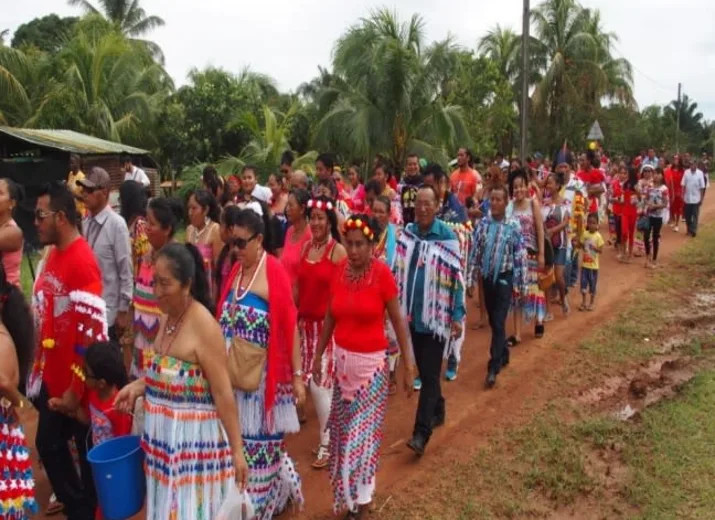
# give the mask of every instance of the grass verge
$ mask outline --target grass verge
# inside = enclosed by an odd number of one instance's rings
[[[499,518],[631,518],[654,519],[687,518],[715,518],[715,381],[715,370],[706,370],[685,386],[674,400],[662,402],[644,411],[637,420],[626,423],[602,416],[589,409],[574,409],[573,403],[556,400],[524,426],[510,432],[494,433],[485,447],[465,456],[433,479],[434,484],[408,497],[394,499],[381,517],[393,519],[432,518],[486,519]],[[688,306],[691,298],[699,289],[711,287],[715,278],[715,225],[703,227],[697,241],[692,241],[681,250],[667,271],[658,272],[645,288],[634,295],[627,315],[620,315],[581,343],[560,375],[568,388],[574,382],[583,385],[585,372],[589,381],[602,381],[605,376],[650,358],[657,352],[656,346],[671,332],[673,307]],[[714,357],[713,350],[703,348],[703,339],[695,338],[683,351],[697,358]],[[712,333],[705,331],[706,339],[712,345]]]

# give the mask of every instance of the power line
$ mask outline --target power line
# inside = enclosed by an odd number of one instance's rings
[[[627,59],[633,69],[637,72],[642,76],[661,89],[672,94],[673,88],[666,86],[653,78],[644,72],[634,64],[632,60],[625,58],[624,53],[611,41],[611,46],[617,53],[620,58]]]

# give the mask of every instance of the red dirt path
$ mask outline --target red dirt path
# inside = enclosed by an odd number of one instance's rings
[[[620,302],[635,289],[642,287],[653,273],[644,269],[642,259],[635,259],[628,265],[617,263],[613,250],[609,248],[602,256],[596,311],[583,313],[576,310],[580,296],[572,291],[571,314],[566,320],[558,309],[553,309],[556,319],[546,325],[546,336],[540,340],[533,339],[533,328],[523,327],[523,343],[512,350],[510,366],[499,376],[495,389],[486,392],[483,387],[488,357],[490,333],[488,329],[475,331],[468,328],[458,380],[442,386],[446,401],[447,419],[445,425],[435,431],[424,456],[419,460],[405,445],[412,431],[417,394],[408,399],[403,392],[389,398],[385,436],[377,482],[376,508],[380,508],[389,495],[407,492],[419,496],[420,490],[430,487],[430,477],[449,464],[468,454],[496,428],[506,428],[523,422],[555,395],[554,387],[542,384],[546,376],[562,363],[566,351],[571,349],[594,328],[620,310]],[[308,408],[309,420],[300,434],[288,437],[288,451],[295,461],[302,477],[306,508],[302,514],[282,515],[282,518],[332,518],[332,492],[326,470],[313,470],[310,466],[313,459],[311,451],[318,443],[317,422],[313,410]],[[685,224],[681,223],[679,235],[665,226],[661,243],[661,259],[666,266],[671,255],[690,239],[684,235]],[[35,463],[38,500],[45,507],[49,495],[48,482]],[[701,222],[709,221],[715,213],[715,197],[709,193],[701,211]],[[23,415],[29,439],[33,441],[37,421],[33,411]],[[473,301],[468,301],[468,327],[478,318],[478,310]],[[62,515],[47,517],[40,515],[40,519],[50,518],[63,519]]]

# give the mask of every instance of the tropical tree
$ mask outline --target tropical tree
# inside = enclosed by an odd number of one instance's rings
[[[611,44],[616,35],[602,31],[599,17],[573,0],[546,0],[531,13],[539,44],[535,50],[544,60],[546,64],[542,79],[537,85],[533,95],[534,110],[544,121],[543,143],[553,148],[557,147],[565,136],[582,141],[584,129],[592,115],[600,106],[601,99],[610,98],[615,101],[633,104],[631,65],[625,60],[614,59],[611,55]]]
[[[53,76],[53,64],[48,56],[44,53],[35,49],[29,49],[25,52],[21,50],[8,47],[0,46],[0,124],[21,127],[29,127],[40,126],[43,122],[50,127],[55,120],[50,117],[48,107],[49,95],[56,87],[57,81]]]
[[[416,14],[408,22],[400,22],[395,13],[384,9],[375,12],[352,27],[338,40],[334,50],[332,85],[322,90],[330,110],[319,121],[314,142],[321,147],[336,141],[343,144],[343,153],[355,157],[367,158],[377,153],[385,154],[396,165],[403,165],[408,151],[414,151],[426,157],[446,162],[446,153],[470,142],[461,106],[446,104],[442,95],[442,86],[455,59],[455,47],[450,39],[425,47],[424,21]]]
[[[33,46],[40,50],[47,52],[54,53],[59,51],[67,40],[71,37],[78,19],[77,17],[65,17],[61,18],[55,14],[51,14],[43,17],[36,18],[24,24],[20,25],[14,33],[11,45],[15,48],[22,48],[28,46]]]
[[[61,83],[51,95],[56,99],[61,99],[71,119],[70,126],[85,133],[116,141],[136,143],[145,146],[155,143],[153,127],[159,109],[173,87],[171,80],[161,66],[155,63],[141,45],[124,37],[121,33],[110,27],[100,32],[98,20],[89,18],[81,22],[89,27],[85,30],[80,29],[75,36],[58,55],[61,71]]]
[[[251,139],[238,156],[226,155],[217,165],[220,172],[224,174],[236,173],[246,164],[251,164],[257,166],[264,177],[277,169],[282,155],[285,151],[291,149],[289,140],[293,121],[299,110],[300,106],[299,102],[294,102],[285,114],[266,105],[262,107],[262,117],[258,117],[255,113],[245,112],[238,114],[229,126],[239,126],[248,129],[251,135]],[[297,157],[294,161],[294,166],[311,172],[318,152],[311,151]]]
[[[142,42],[157,59],[163,64],[164,58],[162,51],[156,43],[138,38],[145,35],[152,30],[165,24],[164,20],[158,16],[148,15],[139,4],[139,0],[98,0],[99,7],[95,7],[89,0],[67,0],[70,5],[81,7],[87,14],[100,14],[117,26],[122,33],[129,38]]]

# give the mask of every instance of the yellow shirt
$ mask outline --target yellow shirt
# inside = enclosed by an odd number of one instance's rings
[[[594,270],[599,270],[599,258],[600,254],[597,250],[603,247],[605,243],[599,231],[592,233],[586,230],[583,234],[582,243],[583,243],[582,262],[582,267]]]
[[[67,185],[74,195],[77,197],[81,195],[81,187],[76,183],[79,181],[85,179],[85,174],[79,169],[77,173],[69,172],[67,180]],[[76,198],[76,208],[79,214],[83,217],[85,216],[85,207],[82,201]]]

